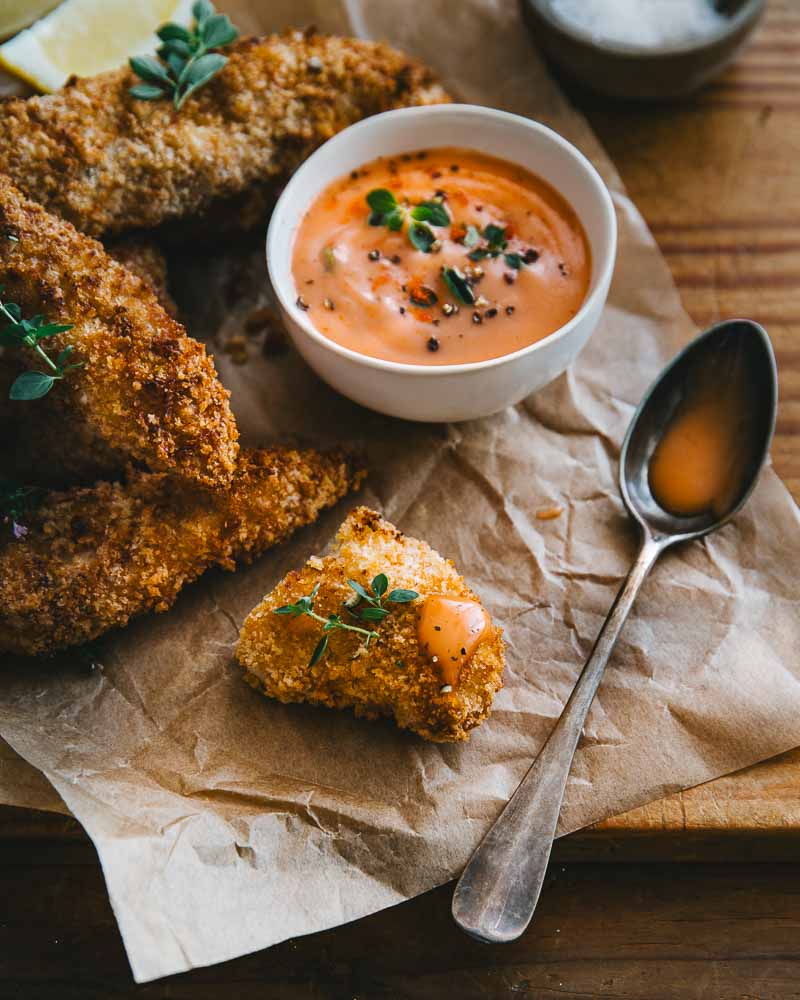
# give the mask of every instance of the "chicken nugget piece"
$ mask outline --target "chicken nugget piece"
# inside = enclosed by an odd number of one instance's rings
[[[55,384],[44,400],[14,401],[46,433],[52,433],[68,451],[71,437],[105,455],[110,451],[125,461],[140,462],[153,471],[168,472],[212,488],[226,485],[234,472],[239,437],[229,403],[229,395],[218,379],[212,361],[201,344],[186,335],[184,328],[163,311],[150,287],[107,254],[101,245],[27,199],[5,178],[0,175],[0,278],[4,301],[17,302],[26,318],[42,313],[49,322],[73,324],[73,328],[44,342],[53,358],[69,344],[75,349],[70,360],[81,364]],[[40,369],[43,363],[31,350],[32,367]]]
[[[444,559],[425,542],[408,537],[367,507],[353,510],[338,532],[334,551],[324,558],[312,557],[302,570],[289,573],[246,618],[235,653],[252,687],[285,703],[306,702],[339,709],[352,708],[356,716],[371,718],[392,716],[397,724],[435,742],[463,741],[489,714],[494,695],[502,685],[504,646],[501,629],[492,622],[451,561]],[[328,632],[328,642],[320,656],[318,646],[328,616],[337,614],[343,623],[377,633],[366,643],[364,633],[336,628]],[[306,615],[297,616],[284,610],[305,596],[311,597],[311,610],[323,619],[322,623]],[[381,574],[388,580],[381,603],[388,615],[376,615],[375,594],[381,590]],[[348,581],[354,581],[373,601],[362,600]]]
[[[345,453],[279,448],[242,451],[229,489],[203,492],[191,484],[163,475],[132,471],[128,483],[101,483],[94,487],[31,497],[30,510],[10,496],[0,542],[0,652],[28,655],[45,654],[92,640],[113,627],[123,626],[134,616],[170,608],[182,587],[214,565],[233,571],[237,562],[248,562],[301,527],[315,521],[320,512],[360,484],[364,474],[358,461]]]
[[[385,44],[293,31],[260,39],[244,39],[224,50],[229,60],[219,74],[193,94],[178,112],[170,100],[148,101],[135,99],[128,91],[138,80],[128,68],[78,80],[53,95],[7,100],[3,105],[3,128],[0,134],[0,168],[27,194],[90,235],[120,233],[210,214],[236,227],[263,223],[267,200],[313,150],[332,135],[360,119],[389,109],[449,100],[429,69]]]

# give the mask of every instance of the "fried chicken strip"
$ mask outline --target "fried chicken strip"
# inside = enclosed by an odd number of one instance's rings
[[[54,426],[54,416],[50,409],[56,397],[51,394],[39,400],[34,408],[9,399],[10,386],[25,369],[17,351],[9,350],[0,356],[0,425],[4,429],[0,441],[0,477],[25,484],[56,488],[90,484],[98,480],[120,478],[126,463],[126,456],[98,442],[86,425],[80,421],[71,425],[69,434],[42,433],[42,427]],[[156,243],[141,236],[123,238],[106,247],[107,253],[150,286],[164,309],[173,317],[178,310],[167,288],[167,260]]]
[[[312,557],[302,570],[291,572],[249,615],[242,628],[236,656],[247,672],[245,679],[256,689],[285,703],[306,702],[339,709],[353,708],[355,715],[372,719],[382,716],[393,717],[397,724],[437,743],[468,740],[471,730],[489,715],[494,695],[502,685],[504,646],[501,629],[489,622],[476,649],[461,669],[455,684],[445,684],[441,669],[421,646],[417,626],[428,596],[443,595],[462,601],[478,601],[455,567],[424,542],[408,537],[369,508],[361,507],[352,512],[338,531],[335,552],[324,558]],[[342,606],[355,595],[347,580],[352,580],[367,588],[378,573],[387,575],[389,589],[404,588],[418,592],[420,598],[408,604],[384,603],[390,614],[377,624],[355,620]],[[306,616],[297,618],[275,613],[276,608],[296,603],[303,595],[310,595],[317,588],[313,610],[322,617],[339,614],[349,623],[373,627],[378,635],[365,646],[364,636],[347,630],[330,633],[326,652],[313,666],[309,663],[322,634],[320,624]]]
[[[118,233],[202,215],[223,203],[226,216],[235,215],[240,223],[263,220],[264,187],[284,181],[315,148],[339,130],[365,117],[393,108],[446,101],[447,97],[428,69],[385,44],[294,31],[261,39],[244,39],[225,51],[230,60],[217,77],[197,91],[177,113],[169,100],[146,102],[129,96],[129,87],[139,80],[127,69],[79,80],[53,95],[5,101],[0,139],[0,172],[7,173],[22,190],[90,235]],[[243,193],[255,194],[257,209]]]
[[[46,340],[52,356],[68,345],[75,347],[72,360],[83,363],[55,385],[45,399],[18,403],[43,432],[54,436],[66,452],[74,438],[82,448],[96,448],[104,463],[111,453],[119,460],[140,462],[154,471],[169,472],[207,486],[222,486],[231,480],[238,448],[236,425],[229,406],[229,395],[217,378],[215,369],[203,346],[186,335],[184,328],[164,312],[150,287],[107,254],[101,245],[25,198],[6,178],[0,176],[0,285],[4,286],[4,300],[18,303],[26,317],[41,313],[51,322],[74,324],[74,328]],[[31,351],[30,358],[38,369],[42,363]]]
[[[46,495],[42,502],[20,518],[25,527],[5,526],[0,547],[0,652],[36,655],[83,643],[148,611],[165,611],[173,604],[181,588],[214,565],[233,571],[237,562],[247,562],[317,518],[320,512],[359,485],[364,475],[358,462],[344,453],[280,448],[242,451],[231,486],[223,491],[203,491],[164,475],[132,472],[127,484],[100,483],[93,487]]]

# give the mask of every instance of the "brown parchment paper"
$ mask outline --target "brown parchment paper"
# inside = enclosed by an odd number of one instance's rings
[[[634,552],[636,542],[616,490],[617,451],[636,402],[661,365],[692,333],[661,255],[593,135],[546,74],[509,0],[343,0],[241,1],[224,5],[245,30],[314,22],[322,29],[389,38],[431,63],[460,97],[530,115],[555,127],[589,154],[615,193],[621,237],[618,269],[603,322],[575,366],[551,386],[515,409],[484,421],[448,427],[410,425],[364,412],[321,385],[293,353],[240,366],[217,354],[247,442],[298,432],[319,443],[360,440],[367,446],[372,474],[359,502],[367,502],[456,561],[508,634],[507,679],[490,719],[465,746],[432,746],[381,723],[356,722],[346,714],[266,702],[242,682],[231,652],[243,617],[280,576],[327,542],[347,510],[344,503],[313,528],[235,576],[215,571],[185,592],[169,614],[145,618],[100,643],[95,667],[69,656],[55,664],[8,663],[0,676],[0,734],[28,762],[41,770],[95,842],[135,977],[142,981],[232,957],[365,915],[453,878],[508,798],[559,714]],[[744,512],[717,536],[664,557],[645,587],[592,709],[570,779],[560,826],[561,833],[800,745],[800,630],[797,575],[800,553],[799,513],[770,469]],[[268,301],[262,253],[239,250],[207,262],[179,261],[174,273],[190,331],[213,341],[238,331],[253,306]],[[0,768],[4,800],[33,796],[19,767]],[[535,511],[558,502],[566,511],[556,521],[536,521]]]

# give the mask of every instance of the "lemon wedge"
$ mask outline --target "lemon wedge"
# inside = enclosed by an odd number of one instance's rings
[[[192,0],[66,0],[58,8],[0,47],[0,65],[41,91],[51,92],[60,88],[71,75],[90,76],[124,65],[130,56],[154,52],[159,43],[154,31],[163,23],[171,21],[187,26],[192,22]]]

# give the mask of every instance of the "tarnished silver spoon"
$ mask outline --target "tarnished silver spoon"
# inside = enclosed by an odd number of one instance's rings
[[[777,401],[777,374],[772,346],[764,329],[750,320],[732,320],[715,325],[691,343],[661,374],[642,400],[627,431],[620,458],[620,488],[626,508],[638,525],[642,536],[639,553],[611,608],[587,662],[552,733],[512,797],[469,861],[456,887],[452,905],[453,919],[468,934],[487,943],[511,942],[522,934],[531,920],[544,879],[570,768],[584,722],[615,644],[643,581],[659,556],[670,546],[702,537],[724,525],[746,502],[767,456],[775,424]],[[711,386],[727,393],[727,412],[737,415],[735,464],[727,466],[733,479],[712,509],[691,513],[673,514],[654,497],[651,481],[656,451],[682,419],[698,390],[709,399]],[[678,458],[678,474],[683,475],[681,441],[671,455]]]

